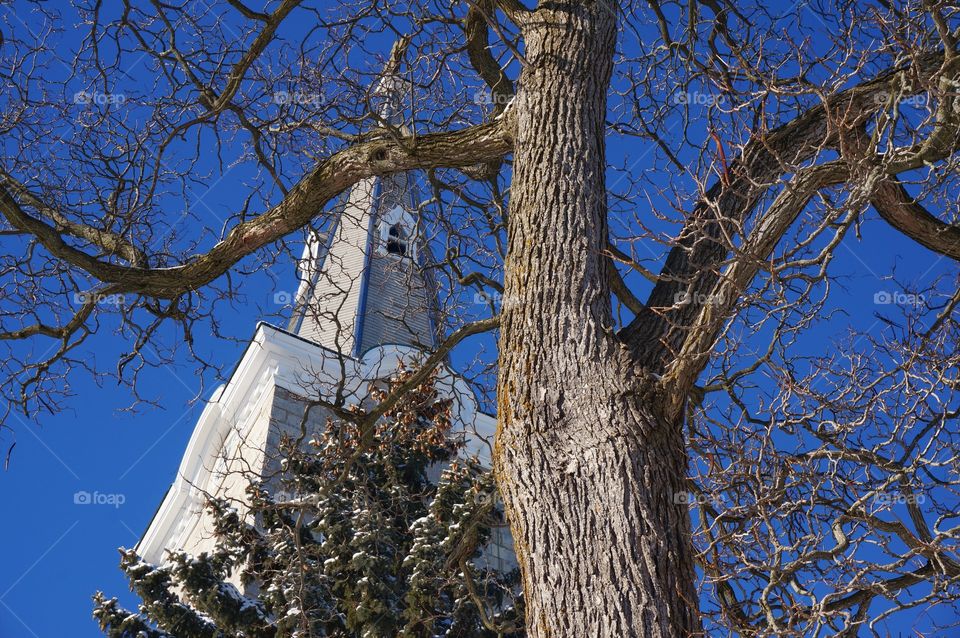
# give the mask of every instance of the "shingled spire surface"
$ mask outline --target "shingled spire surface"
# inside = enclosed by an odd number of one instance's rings
[[[324,234],[308,243],[299,267],[301,280],[289,329],[300,336],[341,354],[358,357],[372,348],[385,345],[413,346],[428,352],[437,346],[437,292],[427,270],[431,259],[419,221],[413,173],[398,174],[362,180],[341,197],[333,211],[333,219]],[[387,125],[403,128],[403,81],[396,72],[406,44],[401,41],[394,50],[374,93],[379,118]]]

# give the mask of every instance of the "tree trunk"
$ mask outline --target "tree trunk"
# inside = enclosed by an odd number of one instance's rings
[[[604,1],[592,3],[554,2],[539,9],[524,28],[526,62],[515,104],[517,124],[500,350],[499,419],[495,464],[523,575],[529,637],[681,637],[699,633],[688,510],[681,500],[687,463],[680,423],[667,422],[658,414],[656,398],[644,391],[644,380],[613,333],[607,275],[611,266],[603,255],[607,240],[604,134],[606,99],[615,44],[615,17]]]

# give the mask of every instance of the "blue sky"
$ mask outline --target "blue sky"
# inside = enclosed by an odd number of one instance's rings
[[[201,407],[187,404],[195,391],[196,381],[183,369],[162,368],[150,375],[165,408],[145,411],[140,414],[118,414],[115,407],[131,400],[121,389],[97,387],[87,379],[77,379],[75,409],[43,420],[42,427],[20,423],[11,467],[0,480],[0,501],[7,521],[0,535],[5,550],[0,579],[0,635],[5,638],[55,635],[96,636],[100,634],[91,618],[90,595],[99,588],[134,604],[118,564],[117,546],[133,546],[145,528],[172,479]],[[74,497],[81,492],[97,493],[102,504],[77,504]],[[224,356],[230,357],[230,348],[224,348]]]
[[[118,546],[132,547],[146,527],[171,482],[203,404],[194,400],[199,392],[207,398],[218,381],[213,371],[201,372],[182,356],[175,364],[145,368],[138,389],[157,404],[129,412],[121,410],[135,401],[127,387],[108,380],[99,385],[81,373],[69,377],[70,398],[64,411],[31,419],[15,413],[10,424],[15,428],[16,442],[9,469],[0,474],[0,507],[6,523],[0,527],[0,544],[5,550],[0,566],[0,638],[92,637],[101,635],[90,617],[92,594],[99,588],[133,608],[136,603],[118,566]],[[828,338],[842,333],[848,325],[870,330],[880,325],[878,313],[888,310],[873,303],[876,293],[901,291],[902,287],[882,278],[896,266],[899,280],[921,287],[940,275],[955,275],[957,267],[906,241],[871,215],[864,225],[862,242],[849,237],[839,249],[832,270],[843,275],[828,305],[844,312],[807,335],[802,347],[815,355],[831,348]],[[207,334],[196,334],[198,350],[229,372],[259,320],[278,309],[272,301],[277,290],[295,290],[292,261],[281,261],[274,268],[257,271],[243,281],[242,296],[220,312],[221,331],[236,340],[217,339]],[[184,206],[210,216],[211,227],[217,227],[243,189],[244,174],[227,172],[219,181],[197,187]],[[109,367],[126,345],[106,331],[86,345],[83,354]],[[907,618],[890,627],[891,635],[909,635],[910,628],[926,626],[932,618]],[[611,161],[635,152],[628,142],[611,141]],[[165,336],[171,343],[183,338],[170,327]],[[466,361],[474,350],[468,346],[458,355]],[[949,612],[940,612],[939,620],[950,620]],[[5,4],[0,11],[16,11]]]

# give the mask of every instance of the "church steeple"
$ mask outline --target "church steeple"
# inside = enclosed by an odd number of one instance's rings
[[[308,242],[298,270],[301,280],[289,329],[333,351],[358,357],[373,347],[394,344],[430,350],[436,347],[436,289],[426,267],[432,261],[419,224],[412,173],[364,179],[341,197],[333,212],[334,217],[323,236]],[[404,82],[397,73],[407,44],[403,38],[395,45],[374,92],[377,114],[383,123],[400,127],[403,121],[402,94]]]
[[[323,430],[337,413],[315,403],[360,406],[370,399],[370,389],[408,361],[411,346],[427,352],[437,347],[437,292],[430,274],[432,260],[418,218],[413,176],[406,173],[360,181],[340,199],[327,226],[308,241],[299,269],[300,283],[289,331],[261,323],[227,383],[216,390],[199,419],[174,482],[136,550],[149,562],[160,564],[168,560],[168,551],[183,550],[195,555],[216,549],[213,519],[204,505],[211,494],[243,506],[251,479],[272,490],[284,469],[280,449],[285,436],[299,441]],[[464,451],[488,462],[496,420],[480,413],[471,388],[444,363],[437,368],[436,389],[451,402],[455,436],[465,443]],[[397,72],[405,43],[398,43],[374,93],[380,124],[402,125],[402,82]],[[502,555],[513,556],[505,540]]]

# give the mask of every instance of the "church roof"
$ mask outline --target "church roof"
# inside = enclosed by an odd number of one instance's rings
[[[185,547],[185,539],[195,536],[207,495],[221,492],[224,477],[219,469],[231,438],[261,446],[264,440],[263,426],[276,427],[275,419],[264,416],[263,408],[276,405],[275,387],[296,395],[332,399],[333,392],[343,392],[347,405],[360,403],[366,396],[369,382],[386,377],[403,363],[409,368],[427,355],[413,346],[387,345],[372,349],[359,358],[347,357],[286,330],[261,322],[227,382],[215,390],[198,420],[173,483],[136,548],[145,560],[157,564],[163,562],[165,550]],[[485,464],[491,463],[490,445],[496,428],[496,418],[480,411],[470,386],[446,365],[441,365],[436,385],[439,394],[454,401],[454,432],[464,440],[464,454],[475,455]]]

